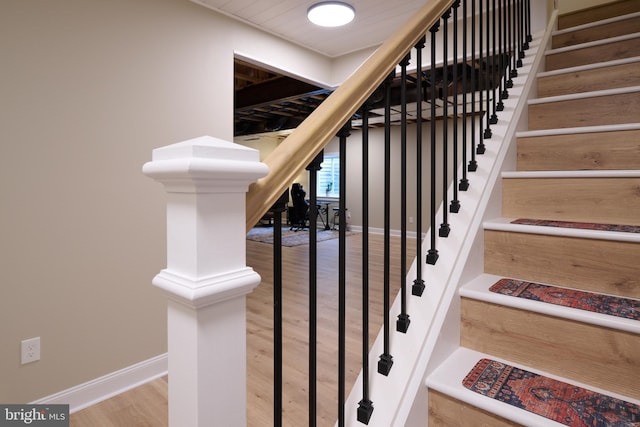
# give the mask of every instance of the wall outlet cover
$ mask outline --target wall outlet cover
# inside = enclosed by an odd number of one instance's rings
[[[40,337],[35,337],[27,340],[23,340],[21,344],[21,362],[24,366],[24,364],[31,363],[40,360]]]

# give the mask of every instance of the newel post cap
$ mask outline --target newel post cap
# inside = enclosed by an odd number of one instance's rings
[[[152,161],[145,163],[143,167],[143,174],[164,184],[168,192],[246,192],[249,185],[267,174],[269,168],[259,160],[259,154],[257,150],[209,136],[203,136],[178,143],[159,148],[153,150]]]

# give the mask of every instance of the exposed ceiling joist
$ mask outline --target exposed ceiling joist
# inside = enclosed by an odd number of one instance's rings
[[[237,72],[251,76],[262,76],[266,79],[235,88],[235,114],[234,118],[235,136],[241,136],[292,129],[296,127],[331,94],[331,90],[322,88],[271,72],[260,74],[259,68],[254,72],[249,69],[255,66],[237,61]],[[494,63],[493,59],[487,58],[482,67],[479,63],[459,63],[455,72],[458,81],[452,81],[454,73],[453,66],[449,65],[447,69],[447,76],[446,99],[449,104],[457,103],[461,106],[462,98],[453,99],[452,95],[457,88],[458,95],[463,92],[462,77],[465,73],[470,81],[473,74],[477,87],[480,81],[486,82],[487,73],[495,86],[503,76],[503,70],[494,76],[488,64]],[[442,105],[445,97],[444,78],[444,68],[437,68],[435,72],[435,83],[430,82],[433,78],[430,70],[423,70],[423,88],[422,99],[425,104],[429,104],[434,89],[438,118],[443,115]],[[368,105],[371,117],[370,126],[375,127],[383,120],[383,113],[377,113],[385,106],[382,94],[379,89],[372,96]],[[406,103],[415,104],[418,98],[416,85],[417,77],[415,72],[407,78],[405,97]],[[391,83],[391,106],[401,105],[402,90],[399,75]],[[398,121],[399,114],[394,114],[391,121]],[[408,120],[415,120],[415,114],[409,114]],[[359,112],[353,117],[357,120],[361,118]],[[471,92],[474,87],[466,89]],[[501,63],[497,58],[495,63]],[[431,120],[429,115],[425,120]]]

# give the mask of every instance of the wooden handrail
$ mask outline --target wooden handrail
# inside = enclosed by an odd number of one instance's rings
[[[270,154],[263,162],[269,167],[269,173],[249,187],[246,203],[247,217],[247,230],[251,229],[293,182],[296,177],[318,154],[329,142],[383,81],[406,54],[442,16],[453,4],[456,0],[436,0],[427,3],[401,28],[386,41],[337,89]]]

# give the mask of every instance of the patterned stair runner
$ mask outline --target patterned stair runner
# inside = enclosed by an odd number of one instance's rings
[[[571,427],[606,426],[638,426],[640,422],[640,406],[615,398],[557,380],[543,376],[490,359],[481,359],[463,380],[464,387],[483,395],[528,411]]]
[[[594,312],[636,320],[640,320],[640,300],[632,299],[577,290],[506,278],[503,278],[490,287],[489,291],[505,295],[522,298]]]
[[[551,220],[544,220],[524,218],[518,218],[510,222],[513,224],[543,226],[566,228],[584,229],[588,230],[609,231],[636,233],[640,233],[640,226],[612,224],[606,224],[579,222],[575,222]]]

